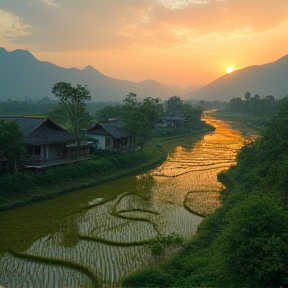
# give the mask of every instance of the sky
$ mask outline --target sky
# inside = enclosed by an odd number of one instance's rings
[[[37,59],[51,62],[59,66],[68,68],[75,67],[82,69],[90,65],[104,74],[113,78],[138,82],[148,79],[152,79],[168,85],[176,85],[184,88],[190,86],[207,84],[226,73],[228,68],[240,69],[248,66],[265,64],[277,60],[288,53],[288,0],[0,0],[0,46],[10,51],[17,49],[28,49]]]

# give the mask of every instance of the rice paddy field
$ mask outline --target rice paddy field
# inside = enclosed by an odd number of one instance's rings
[[[203,136],[188,136],[164,142],[170,154],[164,163],[155,169],[144,174],[114,181],[59,197],[55,199],[0,213],[0,288],[61,288],[120,287],[124,277],[155,262],[148,243],[158,236],[167,236],[177,232],[186,240],[190,239],[205,216],[213,212],[220,204],[218,198],[219,192],[223,187],[217,180],[217,173],[227,169],[234,164],[237,152],[244,142],[239,131],[231,129],[229,123],[206,116],[204,120],[215,127],[215,131]]]

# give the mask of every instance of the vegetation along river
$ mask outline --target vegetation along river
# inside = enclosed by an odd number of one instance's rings
[[[206,116],[204,120],[215,127],[215,131],[203,136],[188,136],[164,142],[169,152],[166,160],[160,167],[141,175],[122,179],[59,197],[55,199],[0,213],[0,287],[24,288],[29,287],[47,288],[80,287],[117,287],[125,276],[154,263],[154,259],[147,243],[158,236],[169,235],[174,232],[182,235],[186,240],[192,237],[204,216],[213,212],[219,205],[218,194],[223,186],[217,180],[217,174],[235,164],[235,157],[244,140],[238,131],[231,128],[229,123]]]

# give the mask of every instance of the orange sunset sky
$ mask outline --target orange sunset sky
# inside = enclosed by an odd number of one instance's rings
[[[274,61],[288,53],[288,0],[0,0],[0,46],[10,51],[17,49],[27,49],[39,60],[48,61],[63,67],[76,67],[80,69],[90,65],[110,77],[138,82],[147,79],[152,79],[166,84],[184,87],[195,85],[205,85],[226,73],[228,67],[239,69],[252,65],[259,65]]]

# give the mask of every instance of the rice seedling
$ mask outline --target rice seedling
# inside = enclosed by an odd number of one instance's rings
[[[104,287],[117,287],[124,277],[147,266],[152,260],[151,241],[176,234],[184,240],[191,238],[205,215],[212,213],[220,204],[218,200],[218,192],[223,186],[217,180],[217,174],[235,164],[236,155],[244,140],[237,131],[231,130],[224,122],[210,118],[205,119],[216,127],[215,131],[204,136],[188,136],[165,142],[170,154],[164,163],[155,169],[136,177],[129,177],[73,193],[48,201],[27,207],[0,213],[0,231],[3,241],[0,245],[0,285],[7,287],[68,287],[93,287],[93,282],[97,278],[97,285]],[[169,255],[175,252],[174,248],[169,250]],[[9,249],[15,253],[8,253]]]

